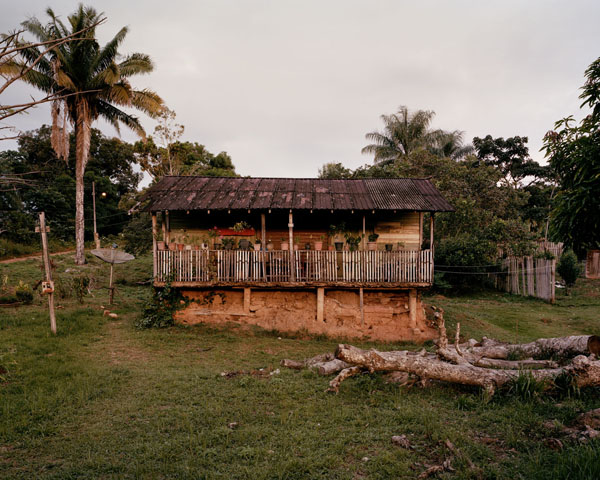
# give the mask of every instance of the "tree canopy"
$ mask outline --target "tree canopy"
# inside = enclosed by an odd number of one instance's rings
[[[552,226],[558,235],[580,255],[587,249],[600,249],[600,57],[585,71],[586,81],[580,96],[583,100],[582,107],[589,107],[592,112],[577,123],[571,115],[555,123],[554,130],[548,132],[544,139],[544,146],[549,163],[555,173],[558,184],[558,188],[551,217]]]

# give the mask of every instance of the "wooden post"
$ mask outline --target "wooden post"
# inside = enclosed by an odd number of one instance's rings
[[[362,249],[363,251],[366,250],[366,217],[367,216],[363,215],[362,220]]]
[[[433,283],[434,279],[434,222],[434,212],[431,212],[430,215],[430,267],[431,271],[430,273],[431,283]]]
[[[325,321],[324,316],[324,288],[320,287],[318,288],[317,289],[317,322],[322,323]]]
[[[153,277],[155,280],[157,273],[157,234],[158,236],[157,227],[157,219],[156,212],[152,212],[152,226],[153,248]]]
[[[294,228],[293,219],[293,215],[290,209],[288,226],[289,228],[289,247],[290,269],[290,277],[292,282],[294,282],[296,277],[295,272],[295,263],[294,259],[295,255],[294,247],[293,226]]]
[[[167,244],[170,244],[170,221],[169,212],[167,209],[165,212],[166,218],[165,216],[166,230],[166,240],[165,240]]]
[[[244,288],[244,296],[243,300],[244,306],[244,313],[248,314],[249,312],[250,314],[251,294],[251,288]]]
[[[114,265],[112,262],[110,265],[109,290],[109,305],[113,304],[114,293],[113,278],[113,269]]]
[[[263,213],[261,213],[261,234],[262,250],[266,250],[266,245],[267,241],[266,234],[266,215]]]
[[[412,328],[416,328],[417,322],[417,289],[409,289],[409,304],[410,326]]]
[[[364,291],[363,287],[359,287],[359,298],[360,310],[361,322],[361,326],[364,326]]]
[[[419,212],[419,243],[418,250],[421,250],[423,241],[423,212]]]
[[[95,182],[92,182],[93,210],[93,221],[94,237],[96,249],[100,249],[101,248],[100,243],[99,236],[97,232],[96,213],[95,190]]]
[[[164,210],[162,213],[161,211],[161,221],[162,239],[164,243],[165,241],[165,245],[168,245],[167,241],[166,224],[166,218]]]
[[[47,235],[46,235],[49,230],[46,226],[45,221],[45,213],[41,212],[39,215],[39,231],[41,235],[43,254],[43,258],[46,280],[49,284],[50,290],[48,294],[49,310],[51,330],[53,334],[57,334],[57,328],[54,307],[54,296],[50,258],[48,248]]]

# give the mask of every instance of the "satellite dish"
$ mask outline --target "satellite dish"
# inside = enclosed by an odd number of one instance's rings
[[[114,264],[118,264],[125,263],[136,258],[132,255],[123,251],[117,250],[114,248],[101,248],[92,250],[91,253],[98,258],[110,264],[109,295],[109,305],[113,305],[113,299],[115,287],[113,285],[113,268]]]
[[[110,248],[101,248],[97,249],[91,250],[91,253],[95,256],[104,261],[111,264],[119,264],[128,262],[136,258],[132,255],[123,251]]]

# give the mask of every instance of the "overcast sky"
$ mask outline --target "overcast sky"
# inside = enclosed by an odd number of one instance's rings
[[[399,105],[436,111],[434,127],[464,131],[468,140],[475,136],[528,136],[532,158],[544,161],[540,149],[543,135],[557,120],[572,113],[581,118],[579,92],[587,66],[600,55],[600,2],[596,0],[449,1],[305,0],[244,1],[110,0],[89,2],[109,18],[97,33],[103,43],[125,24],[131,29],[120,53],[146,52],[157,64],[153,74],[133,78],[135,87],[155,89],[177,113],[177,121],[185,126],[184,140],[202,142],[211,152],[228,151],[241,175],[314,177],[325,162],[340,162],[352,169],[372,160],[361,152],[367,132],[381,128],[380,114],[394,112]],[[75,9],[77,1],[1,0],[0,31],[9,31],[30,15],[44,20],[46,6],[65,17]],[[31,129],[50,122],[48,108],[39,108],[15,121],[20,128]],[[28,93],[25,86],[17,86],[3,95],[2,104],[21,99]],[[142,122],[150,134],[156,124],[146,117]],[[112,127],[100,125],[106,135],[116,135]],[[123,130],[123,138],[131,142],[135,136]]]

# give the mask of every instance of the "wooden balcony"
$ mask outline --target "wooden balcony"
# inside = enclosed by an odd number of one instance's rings
[[[370,251],[315,251],[311,250],[285,251],[191,250],[176,251],[162,250],[156,252],[154,271],[154,284],[161,287],[169,279],[174,286],[191,287],[216,286],[248,286],[290,288],[309,286],[369,287],[373,288],[426,287],[432,285],[433,273],[433,260],[430,250]]]

